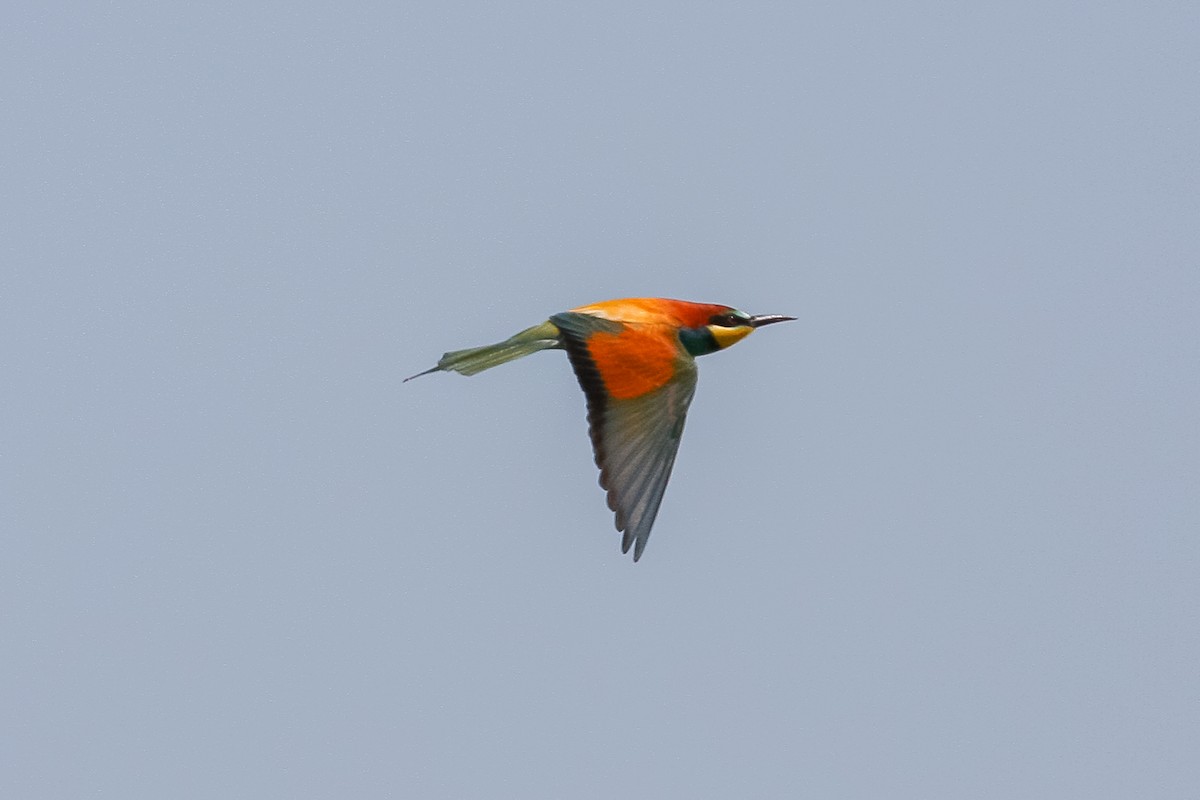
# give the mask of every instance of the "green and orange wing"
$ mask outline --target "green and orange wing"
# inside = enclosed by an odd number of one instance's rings
[[[600,484],[607,492],[608,507],[615,512],[616,529],[623,532],[622,551],[627,552],[633,545],[635,561],[641,558],[673,467],[690,402],[695,390],[697,373],[693,358],[684,350],[673,329],[662,325],[624,324],[576,312],[567,312],[550,317],[562,334],[562,341],[587,400],[589,427],[596,462],[601,471]]]

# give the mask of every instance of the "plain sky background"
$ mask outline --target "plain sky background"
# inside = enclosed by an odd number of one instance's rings
[[[565,3],[190,4],[114,2],[10,7],[0,38],[0,482],[0,796],[7,798],[663,798],[1198,798],[1200,785],[1200,4],[1182,3]],[[672,296],[800,317],[700,362],[700,385],[663,510],[641,563],[622,556],[588,448],[583,399],[562,353],[544,353],[470,379],[439,374],[401,385],[446,350],[492,342],[574,305],[629,295]]]

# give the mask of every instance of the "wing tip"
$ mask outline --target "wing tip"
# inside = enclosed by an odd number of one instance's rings
[[[649,533],[648,531],[642,531],[635,534],[632,528],[623,532],[621,549],[623,554],[628,554],[631,548],[633,549],[633,562],[637,563],[640,559],[647,544]],[[618,531],[623,530],[619,526]]]

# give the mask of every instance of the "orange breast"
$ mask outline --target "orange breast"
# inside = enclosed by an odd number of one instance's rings
[[[620,333],[595,333],[588,339],[587,346],[607,390],[612,397],[619,400],[635,398],[666,385],[675,377],[676,362],[680,355],[680,346],[672,329],[659,326],[629,327]]]

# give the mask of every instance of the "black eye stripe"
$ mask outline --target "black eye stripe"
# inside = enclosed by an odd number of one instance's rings
[[[747,324],[746,320],[732,313],[715,315],[710,318],[710,324],[717,325],[723,327],[739,327]]]

